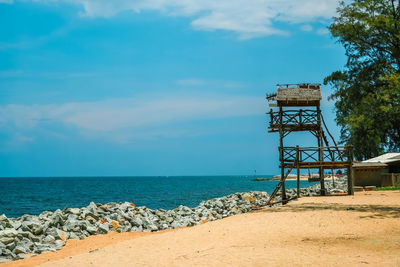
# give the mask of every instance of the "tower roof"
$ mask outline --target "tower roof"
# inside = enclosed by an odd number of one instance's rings
[[[321,98],[322,100],[321,89],[321,84],[301,83],[303,84],[277,84],[277,93],[267,96],[268,101],[277,101],[277,106],[312,106],[319,105]]]

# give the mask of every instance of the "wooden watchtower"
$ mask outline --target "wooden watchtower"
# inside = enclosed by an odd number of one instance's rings
[[[302,84],[277,84],[277,93],[267,95],[267,99],[270,103],[270,107],[276,107],[278,110],[271,109],[269,113],[270,117],[269,132],[279,132],[280,137],[279,154],[281,173],[281,178],[279,183],[270,198],[270,204],[278,191],[282,188],[282,203],[284,204],[288,201],[285,190],[285,180],[293,169],[297,169],[297,197],[300,197],[299,189],[300,173],[300,169],[319,169],[319,179],[321,186],[321,195],[326,195],[324,179],[324,169],[347,169],[348,181],[348,193],[353,195],[353,187],[351,173],[352,157],[352,148],[349,146],[338,146],[333,137],[327,128],[320,109],[321,95],[321,84],[316,84],[304,83]],[[290,147],[284,145],[284,140],[291,132],[309,131],[317,140],[317,146],[313,147]],[[331,139],[333,146],[329,145],[324,129],[325,129]]]

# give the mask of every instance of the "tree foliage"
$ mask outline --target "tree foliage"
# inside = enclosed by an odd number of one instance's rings
[[[400,0],[355,0],[349,4],[341,3],[338,9],[338,14],[329,28],[332,35],[344,46],[348,59],[344,70],[334,72],[329,76],[325,78],[324,83],[332,85],[334,92],[329,98],[336,100],[335,106],[336,110],[336,120],[341,129],[341,142],[354,146],[355,157],[360,160],[376,156],[385,151],[399,151],[400,147],[400,6]]]

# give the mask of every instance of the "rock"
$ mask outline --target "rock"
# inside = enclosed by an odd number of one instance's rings
[[[56,210],[50,218],[51,224],[52,225],[57,227],[58,226],[62,226],[64,225],[64,221],[65,219],[61,211],[62,210]]]
[[[80,237],[73,232],[71,233],[70,234],[69,239],[80,239]]]
[[[92,224],[95,224],[96,223],[98,219],[96,219],[93,217],[89,215],[85,217],[85,219]],[[98,218],[97,215],[96,218]]]
[[[97,207],[105,211],[109,211],[111,209],[110,205],[106,204],[102,205],[98,206],[100,207]],[[119,208],[120,208],[121,210],[122,206],[121,204]]]
[[[100,224],[98,227],[98,233],[101,234],[107,234],[109,231],[109,223],[102,223],[104,224]]]
[[[95,213],[90,211],[90,213],[89,211],[86,215],[86,218],[90,217],[96,220],[97,222],[100,218],[97,213],[97,212]]]
[[[12,221],[11,224],[15,230],[18,230],[22,225],[23,224],[19,221]]]
[[[334,189],[336,188],[332,189],[331,188],[330,193],[335,194],[340,193],[344,193],[344,191],[340,189]]]
[[[55,248],[53,247],[49,244],[43,244],[40,243],[36,244],[37,248],[35,249],[35,253],[38,253],[39,254],[43,252],[50,251],[55,251]]]
[[[142,219],[143,225],[144,226],[142,227],[147,228],[147,225],[148,227],[151,223],[148,218],[144,218]]]
[[[42,243],[52,244],[55,243],[56,239],[55,237],[51,235],[47,235],[46,237],[42,239]]]
[[[8,222],[8,219],[5,214],[1,214],[3,215],[0,215],[0,223],[3,222]]]
[[[35,244],[33,242],[26,238],[23,238],[19,243],[18,241],[17,246],[21,246],[26,248],[27,250],[28,251],[33,250],[35,246]]]
[[[2,254],[6,256],[11,254],[13,252],[11,251],[10,250],[6,248],[2,248]]]
[[[67,233],[63,231],[59,231],[58,234],[61,241],[66,241],[67,237],[68,239],[68,234]]]
[[[57,228],[53,227],[54,228],[51,228],[48,232],[49,235],[53,236],[56,240],[58,239],[62,240],[66,240],[68,238],[67,234],[63,231]]]
[[[158,231],[158,227],[153,224],[151,224],[147,226],[147,229],[151,231]]]
[[[250,192],[246,193],[238,193],[201,202],[196,208],[191,208],[181,205],[173,210],[165,210],[161,209],[153,210],[143,207],[137,207],[133,204],[128,202],[120,203],[108,203],[103,205],[92,202],[85,208],[67,208],[53,212],[43,212],[38,216],[25,215],[18,219],[8,219],[4,216],[0,216],[0,226],[4,228],[12,227],[17,229],[7,229],[0,231],[0,238],[4,239],[4,243],[0,241],[0,250],[10,258],[17,259],[20,254],[32,253],[37,254],[46,251],[53,251],[62,247],[68,238],[79,239],[96,234],[105,234],[112,230],[120,232],[133,231],[154,231],[185,226],[192,226],[225,217],[250,211],[253,206],[265,205],[269,195],[263,192]],[[294,190],[288,189],[288,195],[295,194]]]
[[[81,211],[80,210],[79,208],[69,208],[67,209],[66,209],[65,213],[71,213],[69,214],[79,215]]]
[[[20,253],[18,254],[17,255],[18,259],[22,259],[27,258],[27,255],[24,253]]]
[[[6,243],[6,248],[11,251],[15,249],[14,248],[16,247],[15,241],[14,243],[14,239],[13,241],[7,244]]]
[[[244,199],[252,203],[256,201],[256,198],[253,196],[249,194],[245,194],[244,197]]]
[[[55,249],[59,250],[60,249],[65,245],[65,241],[61,240],[56,240],[55,245]]]
[[[17,255],[15,253],[11,252],[9,255],[9,258],[10,256],[13,260],[18,259]]]
[[[97,214],[97,209],[98,209],[96,204],[94,202],[90,202],[90,204],[86,207],[91,213],[96,214]]]
[[[130,222],[132,225],[138,227],[143,225],[143,222],[140,218],[136,217],[134,218],[132,218]]]
[[[40,235],[43,231],[43,227],[39,222],[29,221],[26,221],[22,222],[22,229],[25,231],[30,231],[34,234],[36,235]]]
[[[176,221],[175,221],[171,223],[171,227],[173,228],[177,228],[182,227],[182,224]]]
[[[39,242],[40,240],[39,236],[38,236],[31,234],[28,238],[33,242]]]
[[[0,242],[5,245],[7,245],[13,242],[14,240],[14,238],[10,237],[2,237],[1,239],[0,237]]]
[[[24,247],[20,246],[16,246],[15,250],[14,248],[14,253],[16,254],[27,253],[28,249]]]
[[[83,230],[87,228],[86,222],[77,220],[75,219],[68,219],[65,223],[64,227],[63,225],[63,230],[69,232],[74,232],[78,231],[82,229]]]
[[[96,227],[92,226],[87,226],[87,230],[86,228],[87,232],[89,232],[91,234],[96,234],[97,232],[98,231]]]
[[[115,229],[120,229],[121,228],[119,223],[113,220],[113,221],[110,222],[110,228]]]
[[[135,232],[142,232],[143,231],[143,227],[142,226],[134,227],[136,226],[132,227],[130,231]]]
[[[18,235],[18,232],[14,229],[5,229],[7,230],[0,231],[0,238],[3,237],[14,237]]]
[[[216,203],[214,203],[217,208],[221,208],[222,209],[224,205],[223,205],[222,201],[218,199],[218,200],[214,202]]]

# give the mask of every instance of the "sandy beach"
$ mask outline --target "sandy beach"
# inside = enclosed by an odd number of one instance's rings
[[[89,237],[83,240],[69,240],[64,248],[56,252],[50,252],[18,261],[1,264],[1,266],[148,266],[197,266],[201,265],[214,266],[305,266],[309,265],[328,266],[400,266],[400,191],[371,192],[359,192],[352,196],[322,197],[306,197],[282,207],[266,208],[193,227],[149,233],[114,233]]]

